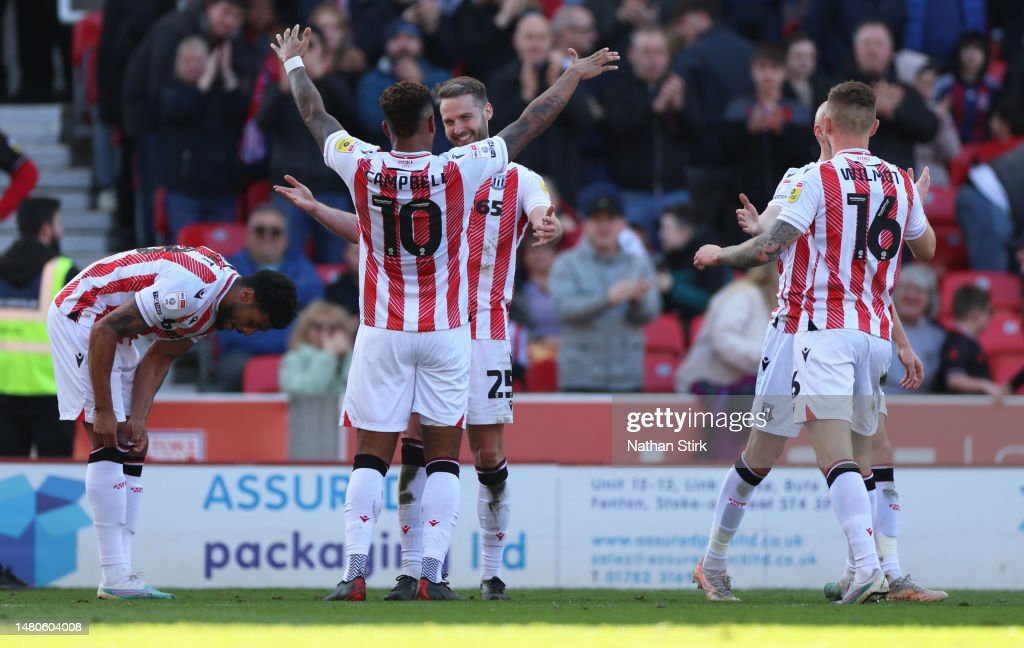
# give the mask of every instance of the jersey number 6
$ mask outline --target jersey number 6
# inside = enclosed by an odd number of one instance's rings
[[[375,195],[371,198],[373,205],[379,207],[383,218],[385,256],[400,256],[397,243],[399,238],[404,249],[413,256],[432,256],[440,245],[442,237],[441,208],[431,200],[414,200],[399,207],[397,201],[392,198]],[[415,240],[413,222],[414,216],[417,211],[426,213],[429,227],[429,239],[425,242],[419,243]]]

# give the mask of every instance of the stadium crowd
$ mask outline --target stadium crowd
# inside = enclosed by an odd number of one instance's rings
[[[524,245],[512,311],[516,385],[529,390],[751,392],[761,332],[734,315],[741,308],[759,323],[773,305],[764,276],[693,270],[693,253],[705,242],[737,243],[745,238],[734,217],[740,191],[762,210],[785,171],[817,158],[811,117],[833,83],[851,78],[872,84],[881,125],[871,151],[901,166],[932,170],[928,213],[939,236],[939,255],[929,266],[907,264],[894,301],[931,378],[928,390],[1004,395],[1024,362],[1020,278],[1024,255],[1024,22],[1017,0],[335,0],[319,4],[310,0],[107,0],[103,14],[85,17],[100,27],[92,46],[97,64],[82,75],[94,102],[96,188],[116,201],[122,247],[172,243],[211,243],[243,273],[279,269],[297,281],[303,315],[292,329],[250,338],[222,331],[201,372],[202,388],[237,391],[252,357],[285,355],[280,382],[289,392],[311,389],[294,379],[309,362],[323,366],[322,390],[343,391],[351,321],[320,302],[324,299],[355,316],[359,294],[352,249],[269,188],[289,174],[304,182],[324,205],[352,210],[348,192],[323,161],[290,97],[289,83],[268,44],[284,24],[312,25],[314,38],[305,66],[330,111],[356,136],[386,147],[378,96],[398,80],[418,80],[432,86],[460,73],[483,79],[494,107],[492,133],[506,126],[564,70],[569,47],[584,55],[608,45],[624,53],[623,70],[585,82],[549,131],[525,149],[518,161],[542,174],[567,232],[557,251]],[[0,101],[56,101],[71,82],[39,63],[54,48],[69,58],[69,37],[40,4],[16,3],[17,24],[34,19],[33,36],[18,41],[21,87],[8,94],[7,79],[0,79]],[[602,311],[582,311],[572,302],[581,281],[600,283],[608,297]],[[13,152],[0,161],[14,175],[24,158]],[[449,149],[439,121],[434,152]],[[704,320],[737,323],[737,328],[716,325],[699,334]],[[15,177],[10,190],[24,196],[26,180]],[[3,258],[0,281],[17,281]],[[0,202],[9,214],[14,196]]]

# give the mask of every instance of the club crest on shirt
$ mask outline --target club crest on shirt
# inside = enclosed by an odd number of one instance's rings
[[[338,152],[343,153],[350,153],[354,151],[356,146],[355,138],[343,138],[337,142],[335,147]]]
[[[802,190],[803,182],[798,182],[790,191],[786,200],[788,203],[792,203],[796,202],[799,198],[801,194]]]
[[[500,190],[504,189],[506,182],[506,175],[503,174],[492,177],[491,185],[492,189],[496,190]]]
[[[186,291],[178,291],[164,295],[163,304],[168,310],[182,310],[186,308],[187,302]]]

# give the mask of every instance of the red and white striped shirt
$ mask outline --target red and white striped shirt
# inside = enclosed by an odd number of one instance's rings
[[[779,321],[782,325],[779,330],[792,334],[798,331],[804,293],[812,289],[812,274],[813,268],[810,262],[810,239],[813,235],[814,225],[812,224],[810,230],[782,252],[778,259],[779,287],[777,295],[778,304],[771,314],[771,321]],[[819,163],[815,162],[800,168],[789,168],[776,189],[773,198],[768,204],[783,207],[802,176]]]
[[[428,153],[385,152],[341,130],[326,138],[324,154],[325,163],[338,173],[348,186],[356,208],[359,230],[361,323],[390,330],[433,331],[459,327],[469,322],[467,275],[468,250],[466,229],[476,187],[508,165],[508,151],[502,138],[493,138],[453,149],[437,157]]]
[[[238,276],[234,268],[218,253],[206,247],[167,246],[130,250],[104,258],[87,267],[62,289],[54,299],[54,304],[63,314],[88,327],[133,298],[149,328],[141,335],[163,339],[179,339],[199,337],[212,331],[219,304]]]
[[[550,206],[550,197],[540,177],[532,171],[518,164],[510,163],[505,171],[496,174],[482,183],[477,190],[469,217],[468,242],[469,250],[468,273],[472,339],[508,340],[508,307],[512,298],[518,248],[524,238],[531,210]]]
[[[787,198],[779,218],[805,233],[813,232],[809,240],[813,282],[804,297],[799,330],[854,328],[888,340],[892,326],[890,313],[891,297],[900,269],[903,241],[919,238],[927,230],[927,220],[916,188],[904,170],[878,158],[867,150],[839,151],[830,161],[819,164],[801,176]]]

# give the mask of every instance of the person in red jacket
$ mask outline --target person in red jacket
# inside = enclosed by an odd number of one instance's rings
[[[0,221],[4,220],[14,213],[21,201],[30,194],[38,182],[39,175],[37,167],[23,152],[17,144],[4,132],[0,130],[0,169],[9,174],[11,177],[9,186],[0,198]]]

